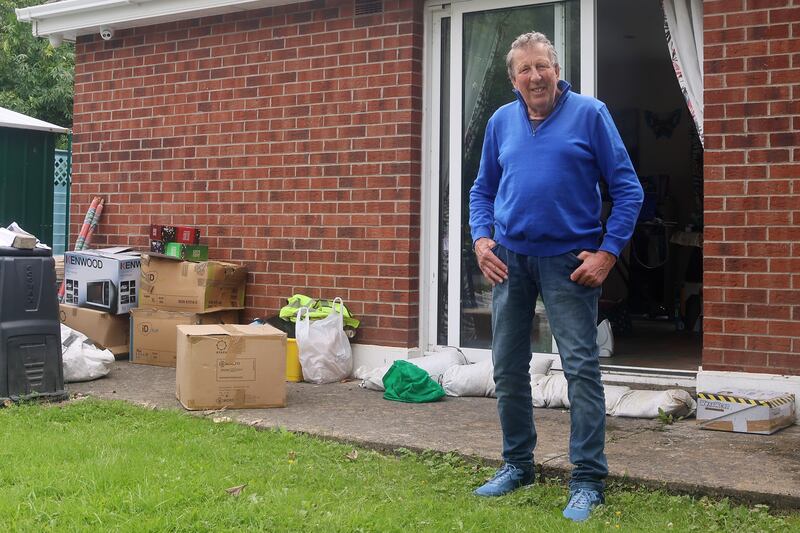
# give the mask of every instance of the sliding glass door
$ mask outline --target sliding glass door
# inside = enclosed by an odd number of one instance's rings
[[[585,20],[593,15],[593,3],[588,0],[571,0],[560,2],[536,2],[471,0],[446,4],[428,4],[426,24],[426,120],[425,203],[427,227],[423,231],[426,242],[424,250],[423,319],[423,344],[429,348],[436,344],[458,346],[473,360],[487,358],[491,344],[491,285],[482,277],[471,248],[469,225],[469,191],[477,174],[485,128],[489,118],[498,107],[515,99],[504,61],[511,43],[520,34],[531,31],[545,32],[557,49],[563,78],[570,82],[575,90],[590,94],[582,85],[594,86],[590,47],[581,48],[593,26]],[[554,347],[544,307],[539,301],[532,336],[533,352],[553,352]]]

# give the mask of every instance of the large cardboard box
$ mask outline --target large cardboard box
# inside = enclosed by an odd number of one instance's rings
[[[747,433],[770,434],[782,428],[793,424],[795,420],[795,399],[793,394],[787,394],[759,391],[728,390],[714,393],[699,392],[697,404],[697,423],[701,429],[706,429]]]
[[[123,314],[136,307],[139,301],[140,260],[139,253],[125,247],[117,247],[93,250],[73,251],[64,253],[64,280],[65,288],[64,303],[89,308],[116,314]]]
[[[102,348],[107,349],[120,358],[125,358],[129,350],[129,314],[116,315],[97,310],[64,304],[59,305],[60,321],[72,329],[84,334],[93,342]]]
[[[130,332],[130,359],[132,363],[171,367],[176,367],[177,341],[177,325],[216,324],[237,324],[239,320],[239,310],[230,310],[207,313],[176,312],[139,308],[131,311]]]
[[[215,261],[209,261],[194,263],[145,253],[142,257],[141,280],[141,298],[140,307],[153,308],[172,311],[185,311],[199,313],[230,309],[240,309],[245,307],[245,290],[247,274],[246,267],[240,265]]]
[[[255,408],[282,407],[286,405],[286,333],[267,325],[248,326],[242,325],[177,325],[178,333],[176,380],[176,396],[183,406],[190,410],[232,408]]]

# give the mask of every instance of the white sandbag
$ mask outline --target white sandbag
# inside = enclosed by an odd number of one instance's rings
[[[658,418],[660,408],[666,414],[678,417],[691,415],[695,411],[696,402],[687,391],[676,389],[662,391],[632,390],[623,394],[609,414],[616,416],[644,418]]]
[[[425,370],[433,380],[440,384],[442,376],[447,369],[455,365],[464,365],[468,363],[466,357],[459,349],[452,347],[442,347],[440,350],[432,354],[417,358],[408,359],[409,362]],[[381,391],[385,390],[383,383],[383,377],[392,365],[387,365],[366,372],[361,367],[356,372],[362,376],[362,381],[359,385],[363,388]]]
[[[460,396],[495,397],[495,385],[493,377],[493,364],[491,358],[474,364],[458,365],[448,368],[442,376],[441,383],[446,393],[450,396]],[[530,372],[533,380],[533,375],[542,375],[548,372],[553,360],[547,357],[534,356],[530,365]]]
[[[62,359],[64,382],[90,381],[108,375],[115,360],[114,355],[108,350],[101,350],[92,344],[85,335],[61,324]]]
[[[530,375],[540,375],[547,374],[551,368],[554,358],[538,355],[534,355],[531,360],[530,367]]]
[[[567,382],[564,373],[558,373],[544,376],[536,375],[532,376],[532,395],[534,407],[569,408],[570,404],[567,392]]]
[[[624,386],[606,385],[604,384],[605,406],[607,414],[611,414],[612,411],[617,404],[620,398],[626,393],[631,390],[629,386]]]
[[[614,352],[614,339],[610,321],[608,319],[604,319],[597,327],[597,341],[599,357],[611,357]]]
[[[463,397],[469,396],[476,397],[494,397],[495,393],[495,385],[493,377],[493,367],[491,359],[488,359],[477,363],[464,365],[454,365],[447,369],[442,376],[441,384],[448,396]]]

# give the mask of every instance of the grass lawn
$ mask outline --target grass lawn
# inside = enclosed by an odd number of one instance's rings
[[[567,496],[565,485],[548,481],[499,499],[480,499],[470,492],[494,470],[470,464],[450,455],[400,453],[396,457],[281,431],[263,431],[233,423],[189,416],[177,411],[154,411],[123,403],[88,399],[60,405],[21,405],[0,410],[0,531],[411,531],[617,531],[777,531],[800,530],[800,515],[774,516],[764,507],[747,508],[723,502],[610,486],[607,501],[586,524],[572,525],[560,515]]]

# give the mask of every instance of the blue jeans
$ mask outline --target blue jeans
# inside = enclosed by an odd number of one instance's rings
[[[557,343],[568,386],[571,425],[570,442],[570,461],[574,466],[570,482],[570,489],[582,487],[602,491],[608,468],[604,451],[605,429],[605,403],[596,342],[597,304],[601,289],[585,287],[570,280],[569,276],[581,262],[573,252],[553,257],[538,257],[519,255],[498,244],[494,252],[508,267],[508,279],[494,287],[492,317],[493,339],[492,348],[498,409],[503,435],[503,457],[506,462],[530,469],[537,437],[534,422],[529,367],[531,359],[531,331],[537,297],[541,294],[552,331]]]

